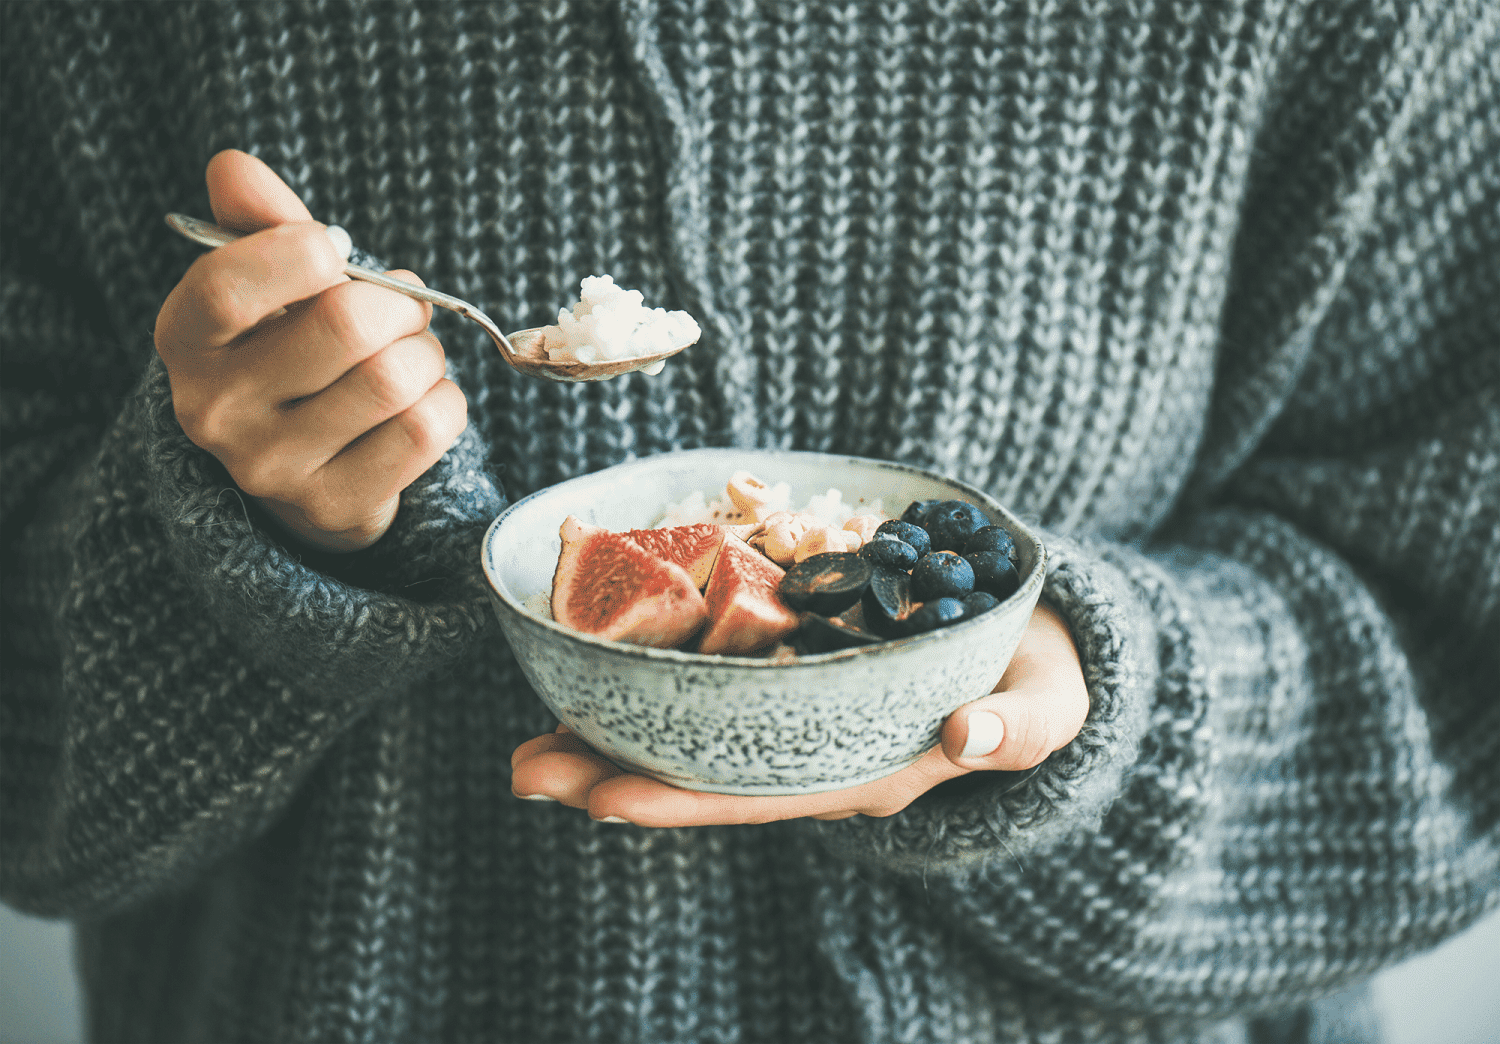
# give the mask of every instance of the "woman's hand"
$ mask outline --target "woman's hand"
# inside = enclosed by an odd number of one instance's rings
[[[307,544],[335,551],[355,551],[376,541],[393,521],[402,491],[442,456],[466,426],[466,400],[457,386],[445,378],[444,350],[427,328],[432,308],[393,291],[346,278],[340,252],[293,191],[260,160],[232,149],[214,156],[205,174],[215,219],[223,226],[253,234],[200,256],[169,295],[158,317],[154,341],[170,377],[175,413],[189,439],[218,458],[241,488]],[[411,272],[390,272],[396,278],[421,284]]]
[[[647,777],[624,773],[565,728],[522,744],[512,755],[513,793],[527,799],[553,799],[588,812],[595,820],[661,827],[756,823],[795,818],[842,819],[853,815],[890,816],[941,782],[975,771],[1029,769],[1072,740],[1082,727],[1090,705],[1078,657],[1066,625],[1051,609],[1038,605],[1015,654],[994,692],[955,711],[944,724],[941,743],[912,765],[888,777],[850,789],[803,796],[747,797],[686,791]]]

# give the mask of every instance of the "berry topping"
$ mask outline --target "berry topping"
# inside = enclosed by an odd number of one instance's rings
[[[975,586],[975,574],[969,562],[951,551],[936,551],[922,557],[913,570],[911,575],[913,597],[920,601],[944,598],[962,599],[973,591]]]
[[[918,562],[918,552],[910,545],[888,534],[880,534],[860,548],[859,555],[876,566],[897,571],[908,571]]]
[[[983,551],[966,556],[966,560],[972,568],[975,590],[986,592],[1002,600],[1014,593],[1020,586],[1019,577],[1008,556],[999,551]]]
[[[930,536],[933,550],[961,551],[971,536],[980,529],[991,524],[989,520],[978,507],[967,502],[954,500],[941,502],[928,514],[925,528]]]
[[[933,549],[928,533],[922,527],[900,520],[890,520],[881,524],[876,530],[876,536],[889,536],[908,544],[915,549],[919,557]]]

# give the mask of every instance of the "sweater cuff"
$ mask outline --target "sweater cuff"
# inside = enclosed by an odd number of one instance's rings
[[[1043,536],[1051,559],[1041,599],[1067,621],[1078,651],[1090,698],[1090,711],[1077,738],[1026,772],[976,772],[941,785],[897,814],[883,818],[856,816],[839,821],[808,821],[835,853],[902,872],[974,866],[993,856],[1007,859],[1057,842],[1074,832],[1095,829],[1120,789],[1125,771],[1135,760],[1148,720],[1159,665],[1151,613],[1122,572],[1106,560],[1105,548],[1074,540]]]
[[[187,439],[175,417],[165,366],[154,357],[125,419],[142,437],[146,489],[179,575],[250,660],[300,684],[332,692],[380,691],[458,656],[491,623],[479,557],[484,529],[505,504],[501,490],[485,471],[482,441],[473,429],[466,430],[444,457],[402,493],[400,508],[388,532],[371,548],[343,556],[292,548],[280,541],[252,501],[238,490],[220,462]]]

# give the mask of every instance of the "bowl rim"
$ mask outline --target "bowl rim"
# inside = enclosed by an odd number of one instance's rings
[[[1007,527],[1027,538],[1036,548],[1036,559],[1017,589],[995,609],[1031,598],[1032,591],[1044,582],[1048,557],[1047,547],[1034,531],[989,494],[969,484],[914,465],[853,455],[765,448],[704,447],[684,450],[670,450],[637,458],[574,477],[536,491],[506,507],[490,524],[481,543],[480,555],[483,571],[493,599],[522,621],[549,630],[571,643],[595,647],[614,656],[682,665],[740,667],[785,671],[929,644],[986,624],[988,613],[930,632],[830,652],[800,655],[790,660],[774,661],[762,656],[731,656],[643,646],[606,639],[580,632],[527,610],[496,577],[492,551],[507,518],[524,506],[571,484],[591,480],[607,472],[617,473],[652,466],[669,457],[760,454],[770,457],[785,456],[874,466],[883,470],[907,473],[943,483],[970,496],[989,513],[1004,518]]]

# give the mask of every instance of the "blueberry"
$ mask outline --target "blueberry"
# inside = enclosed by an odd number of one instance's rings
[[[974,533],[965,544],[963,551],[964,556],[975,553],[990,551],[1002,552],[1014,561],[1015,557],[1014,544],[1010,535],[1003,527],[995,525],[986,525]]]
[[[928,533],[919,526],[900,520],[888,520],[877,527],[875,536],[889,536],[908,544],[916,550],[918,558],[932,549]]]
[[[923,603],[905,621],[905,634],[917,634],[936,629],[957,622],[965,617],[964,603],[958,599],[950,597],[944,597]]]
[[[1008,556],[999,551],[983,551],[966,556],[967,563],[973,568],[975,590],[986,592],[1003,601],[1019,588],[1019,578]]]
[[[871,563],[857,554],[842,552],[815,554],[789,568],[779,582],[778,595],[790,608],[830,616],[840,613],[860,600],[869,584],[873,570]]]
[[[939,598],[948,597],[962,599],[974,590],[975,578],[971,565],[960,556],[950,551],[931,552],[919,559],[912,573],[912,594],[915,599],[923,602]]]
[[[971,536],[980,529],[991,523],[978,507],[966,501],[943,501],[933,509],[927,517],[925,527],[931,538],[931,546],[934,551],[961,551]]]
[[[804,615],[793,644],[799,653],[814,654],[839,650],[880,641],[880,637],[850,626],[838,617],[829,618],[810,612]]]
[[[936,500],[923,500],[912,502],[902,514],[901,521],[920,526],[924,525],[929,512],[942,501]]]
[[[917,607],[911,596],[910,578],[906,573],[876,567],[862,601],[863,614],[865,626],[876,634],[889,638],[899,637],[904,631],[904,620]]]
[[[875,566],[902,572],[908,571],[916,564],[918,557],[916,550],[903,541],[887,536],[879,536],[867,542],[860,548],[859,555]]]
[[[976,590],[962,600],[966,616],[977,616],[999,605],[1001,601],[993,595],[983,591]]]

